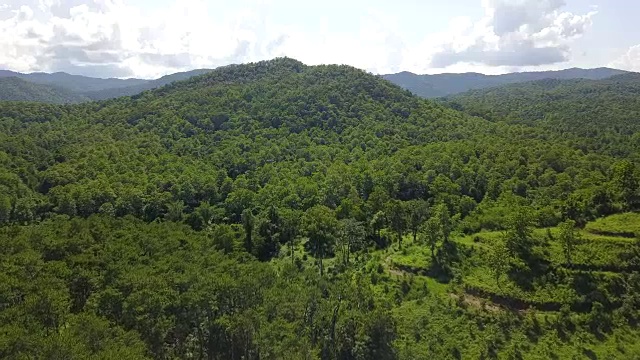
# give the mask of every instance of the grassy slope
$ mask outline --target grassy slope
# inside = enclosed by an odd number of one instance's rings
[[[486,292],[523,302],[539,303],[576,301],[581,296],[568,283],[557,286],[542,286],[534,291],[524,291],[505,279],[499,288],[488,269],[482,262],[482,255],[503,232],[482,232],[471,236],[456,235],[452,238],[460,247],[471,251],[461,282],[444,283],[426,275],[432,264],[430,249],[424,245],[413,243],[411,237],[406,236],[402,249],[395,244],[389,248],[373,251],[353,258],[359,273],[369,277],[376,297],[389,299],[397,304],[392,311],[400,335],[394,340],[400,359],[426,358],[436,353],[443,358],[477,359],[482,357],[536,359],[570,359],[574,358],[621,359],[635,359],[640,350],[640,338],[636,330],[620,323],[610,332],[590,332],[585,327],[589,314],[572,313],[563,317],[560,311],[541,311],[534,308],[511,308],[502,304],[493,304],[491,299],[465,292],[473,286]],[[629,250],[634,240],[622,237],[597,235],[583,229],[580,233],[582,239],[575,262],[596,267],[613,265],[620,254]],[[549,259],[554,266],[565,267],[561,250],[556,240],[558,229],[535,229],[535,237],[553,236],[550,242]],[[627,215],[607,218],[589,224],[587,230],[598,224],[617,224],[616,228],[626,232],[631,225]],[[303,267],[316,267],[315,259],[305,253],[302,242],[293,253]],[[602,284],[619,277],[620,272],[592,271],[590,275]],[[286,246],[281,249],[281,257],[273,260],[276,265],[291,261],[290,253]],[[323,260],[327,271],[340,264],[338,257]],[[564,268],[569,276],[586,273]]]
[[[588,232],[594,234],[610,235],[616,237],[623,237],[632,238],[640,235],[640,213],[624,213],[602,218],[588,224],[584,229]]]
[[[393,311],[402,337],[396,340],[400,358],[424,358],[433,353],[447,354],[452,358],[480,358],[489,354],[493,343],[501,345],[495,354],[499,359],[520,356],[524,359],[557,359],[586,358],[635,359],[640,350],[640,343],[637,331],[623,324],[609,333],[593,333],[577,325],[573,331],[561,330],[556,324],[580,324],[587,315],[573,314],[563,318],[559,311],[541,311],[533,309],[514,309],[465,292],[474,287],[485,291],[487,295],[500,295],[505,298],[535,303],[568,302],[579,300],[583,294],[577,294],[569,283],[555,286],[542,286],[534,291],[525,291],[505,279],[499,288],[488,268],[481,263],[482,253],[490,248],[492,243],[502,236],[502,232],[482,232],[470,236],[456,235],[453,240],[459,245],[474,251],[461,284],[454,283],[444,284],[424,275],[431,265],[430,250],[425,246],[412,243],[410,237],[405,240],[406,244],[401,250],[393,246],[386,250],[381,250],[373,257],[386,265],[387,285],[394,282],[401,292],[404,283],[409,283],[408,296]],[[604,236],[584,230],[580,232],[582,240],[574,262],[598,268],[619,264],[620,255],[630,250],[635,239],[615,236]],[[589,224],[586,229],[601,228],[612,223],[612,229],[624,232],[637,225],[629,219],[639,219],[629,214],[609,217]],[[561,267],[566,266],[560,246],[556,241],[558,229],[535,229],[535,237],[553,236],[550,241],[549,258],[552,264]],[[602,285],[620,277],[621,271],[592,271],[588,273]],[[567,275],[576,277],[587,272],[566,269]]]

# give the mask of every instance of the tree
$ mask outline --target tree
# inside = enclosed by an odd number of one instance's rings
[[[530,254],[535,243],[533,237],[533,220],[530,211],[526,208],[519,208],[507,219],[507,229],[505,233],[505,244],[511,255],[524,259]]]
[[[250,253],[252,252],[253,248],[252,236],[254,228],[254,224],[255,220],[251,209],[244,209],[241,214],[241,220],[245,235],[244,247],[247,252]]]
[[[453,226],[453,223],[451,218],[447,207],[445,203],[441,203],[436,206],[434,212],[434,216],[437,220],[439,224],[441,234],[444,242],[448,242]]]
[[[316,205],[305,212],[304,216],[305,232],[309,239],[308,246],[309,250],[318,262],[320,273],[322,276],[324,274],[323,263],[323,259],[332,249],[337,237],[338,227],[338,221],[331,210],[327,207],[323,205]]]
[[[614,189],[617,191],[619,199],[623,202],[623,208],[626,210],[630,210],[635,207],[639,184],[638,178],[636,176],[635,171],[635,167],[629,160],[623,160],[616,163],[613,167],[613,178],[612,180]]]
[[[348,218],[340,221],[340,229],[339,244],[344,257],[344,261],[348,266],[350,259],[350,254],[354,251],[359,250],[363,245],[366,234],[365,228],[362,223],[352,218]]]
[[[379,242],[381,237],[380,231],[384,226],[386,221],[386,217],[384,213],[385,212],[379,211],[374,214],[370,223],[370,226],[373,231],[377,241]]]
[[[299,234],[301,212],[293,209],[283,208],[281,215],[281,223],[280,239],[281,243],[288,243],[291,257],[292,263],[294,262],[294,253],[296,244],[296,240]]]
[[[1,194],[0,195],[0,224],[4,222],[8,222],[10,220],[11,208],[11,203],[10,198]]]
[[[177,222],[182,220],[183,215],[185,207],[184,203],[181,199],[180,201],[175,201],[168,204],[167,205],[167,211],[165,215],[165,219],[169,221],[172,221]]]
[[[367,205],[370,214],[374,214],[380,211],[384,211],[386,204],[388,204],[390,200],[389,193],[380,186],[375,186],[372,191],[369,195],[367,199]]]
[[[267,260],[274,256],[277,252],[280,240],[281,220],[278,210],[275,206],[271,205],[267,210],[260,213],[256,220],[256,232],[257,236],[254,242],[254,249],[258,258],[262,260]]]
[[[427,221],[422,224],[421,229],[422,237],[430,247],[431,251],[432,259],[435,259],[435,251],[440,241],[447,243],[452,229],[452,222],[445,204],[441,203],[434,208],[432,216]]]
[[[397,234],[398,240],[398,246],[401,247],[402,245],[402,238],[406,228],[407,223],[406,214],[406,210],[404,202],[399,200],[391,200],[387,206],[387,213],[389,217],[390,226],[393,231]]]
[[[409,219],[408,224],[413,236],[413,240],[415,244],[417,239],[417,235],[419,231],[420,227],[428,217],[429,213],[429,209],[428,202],[424,200],[420,199],[412,200],[407,202],[407,206],[409,215]]]
[[[501,286],[500,281],[501,276],[507,272],[509,268],[510,262],[510,257],[509,250],[506,245],[504,241],[498,240],[492,247],[489,252],[488,261],[489,267],[499,288]]]
[[[558,239],[562,247],[566,262],[570,265],[572,264],[572,257],[574,252],[575,246],[579,240],[579,233],[575,229],[575,221],[570,219],[569,219],[559,225],[559,229],[560,231]]]
[[[425,222],[421,228],[422,235],[431,249],[431,253],[432,259],[435,259],[435,251],[438,243],[443,237],[441,226],[438,218],[432,216]]]

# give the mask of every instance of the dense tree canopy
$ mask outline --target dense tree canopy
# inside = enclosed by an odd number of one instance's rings
[[[413,95],[380,78],[347,66],[310,66],[285,58],[245,65],[231,66],[131,97],[73,105],[0,102],[0,357],[280,359],[320,358],[363,359],[481,356],[512,353],[521,340],[497,339],[497,328],[526,336],[521,314],[476,316],[453,303],[456,294],[435,295],[434,279],[455,284],[476,269],[490,268],[491,280],[504,292],[521,279],[531,279],[526,291],[571,278],[582,293],[566,290],[567,306],[586,306],[598,320],[619,307],[634,315],[633,278],[601,280],[609,287],[602,298],[590,286],[601,282],[567,272],[586,267],[572,228],[603,216],[638,208],[637,125],[629,98],[611,97],[606,84],[600,100],[618,105],[606,126],[585,115],[583,128],[572,130],[569,119],[551,112],[541,119],[506,113],[499,103],[489,111],[479,99],[456,105],[480,118]],[[418,281],[407,275],[396,281],[389,267],[397,254],[408,255],[424,247],[420,260],[426,263]],[[579,110],[571,98],[593,95],[581,81],[562,87],[569,99],[557,105],[568,117]],[[560,225],[567,258],[556,262],[554,234],[540,239],[534,228]],[[495,248],[477,235],[478,248],[458,242],[465,234],[503,230]],[[475,338],[440,341],[448,326]],[[626,86],[630,95],[636,83],[624,77],[610,87]],[[633,254],[621,269],[623,277],[633,268]],[[430,308],[433,322],[420,314]],[[523,99],[522,110],[536,103]]]

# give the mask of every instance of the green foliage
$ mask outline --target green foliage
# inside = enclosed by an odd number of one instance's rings
[[[342,254],[345,264],[349,265],[351,253],[365,249],[366,229],[362,223],[352,218],[340,220],[340,232],[338,238],[338,245]]]
[[[515,210],[511,216],[507,218],[508,225],[505,234],[505,245],[511,255],[527,261],[531,255],[536,242],[533,236],[533,219],[528,208],[521,208],[516,210]]]
[[[307,244],[308,249],[318,260],[318,264],[321,276],[323,273],[323,258],[332,254],[335,242],[338,237],[338,221],[331,210],[325,206],[321,205],[316,205],[305,212],[304,219],[304,225],[305,233],[309,240]]]
[[[424,243],[428,245],[431,250],[431,257],[435,259],[435,251],[439,243],[444,237],[442,230],[441,224],[439,220],[436,216],[432,216],[426,221],[421,229],[421,237]]]
[[[579,233],[576,232],[575,227],[575,221],[571,220],[567,220],[559,225],[559,234],[558,239],[562,247],[566,262],[569,264],[572,264],[573,254],[575,250],[576,245],[579,241]]]
[[[535,128],[538,133],[542,132],[559,143],[571,143],[583,151],[606,153],[616,156],[638,158],[634,151],[637,141],[638,122],[634,121],[640,110],[640,103],[637,98],[639,74],[635,73],[628,73],[598,80],[588,80],[584,79],[562,80],[549,79],[515,84],[473,91],[456,95],[449,99],[451,105],[472,114],[496,121],[514,124],[523,124],[529,128]],[[570,165],[556,157],[547,159],[556,172]]]
[[[331,354],[354,353],[367,358],[376,354],[388,359],[392,353],[390,345],[395,336],[393,320],[368,290],[367,283],[347,277],[327,282],[313,272],[299,272],[288,265],[281,268],[243,256],[227,256],[215,249],[233,229],[219,229],[209,233],[192,231],[185,226],[169,222],[148,224],[132,218],[116,219],[104,216],[93,216],[86,220],[57,218],[29,227],[4,227],[0,232],[2,278],[0,292],[3,309],[0,313],[0,353],[4,359],[25,356],[41,358],[142,358],[148,355],[157,358],[209,357],[234,358],[258,357],[283,358],[316,357],[328,350]]]
[[[540,123],[498,117],[483,120],[416,97],[378,77],[347,66],[308,66],[288,58],[245,65],[231,66],[129,98],[66,106],[0,101],[0,358],[111,358],[115,357],[267,359],[451,358],[514,357],[542,353],[551,359],[554,346],[573,356],[583,352],[557,339],[584,331],[590,334],[629,332],[621,346],[633,350],[636,279],[640,250],[627,233],[627,219],[612,217],[589,223],[593,219],[635,207],[636,184],[633,112],[616,111],[614,124],[601,133],[591,118],[584,129],[562,132],[567,117]],[[544,313],[546,324],[532,314],[526,320],[504,308],[526,312],[530,306]],[[563,307],[573,327],[558,327],[554,319]],[[587,231],[574,230],[564,218],[587,225]],[[596,354],[607,341],[590,337]],[[579,110],[567,99],[566,113]],[[571,244],[570,261],[562,244]],[[606,320],[607,327],[590,325]]]
[[[507,273],[509,269],[510,261],[510,256],[509,250],[504,241],[499,241],[493,244],[491,249],[489,252],[488,263],[493,274],[497,285],[500,286],[500,278]]]
[[[595,221],[589,223],[585,226],[585,230],[591,233],[596,234],[618,236],[628,237],[630,238],[637,237],[640,232],[640,214],[636,213],[622,213],[598,219]]]
[[[623,204],[623,208],[626,210],[632,209],[636,207],[639,187],[637,172],[633,164],[627,160],[623,160],[614,164],[612,174],[613,172],[613,187],[619,195],[620,200]]]

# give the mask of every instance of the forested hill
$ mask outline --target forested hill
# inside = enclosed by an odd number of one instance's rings
[[[86,97],[58,87],[47,85],[29,82],[16,77],[0,77],[0,101],[27,101],[47,103],[56,103],[60,104],[67,103],[77,103],[90,100]]]
[[[637,149],[640,139],[640,73],[629,73],[601,80],[576,79],[572,80],[555,80],[551,79],[507,85],[488,89],[471,91],[446,98],[444,102],[459,110],[494,121],[505,121],[511,123],[525,124],[555,133],[557,141],[576,136],[583,138],[582,142],[588,149],[604,151],[621,156],[637,157]]]
[[[37,358],[382,359],[459,358],[579,358],[585,354],[637,354],[640,282],[632,273],[640,263],[640,249],[629,236],[634,230],[616,229],[618,237],[601,235],[615,219],[595,227],[597,242],[581,246],[573,229],[603,216],[638,210],[638,174],[632,158],[603,146],[591,147],[593,139],[579,134],[560,141],[552,128],[472,116],[439,103],[422,99],[379,77],[345,65],[307,66],[289,57],[249,64],[229,66],[134,96],[72,105],[0,102],[0,358]],[[609,131],[625,150],[635,146],[621,127]]]
[[[512,73],[494,76],[475,73],[424,75],[418,75],[408,72],[384,75],[382,77],[424,98],[435,98],[463,92],[474,89],[479,89],[507,84],[545,79],[601,79],[627,72],[608,68],[586,69],[573,68],[556,71]],[[0,69],[0,78],[9,77],[17,77],[30,83],[52,86],[50,92],[56,89],[61,92],[58,96],[61,100],[49,102],[65,103],[64,99],[73,96],[78,99],[89,100],[102,100],[126,96],[132,96],[148,90],[155,89],[174,82],[188,79],[195,76],[211,72],[213,69],[197,69],[189,71],[173,73],[154,80],[134,79],[94,78],[63,73],[38,73],[24,74]],[[0,91],[5,91],[0,83]],[[32,101],[40,101],[36,96]],[[57,100],[54,96],[48,97]]]
[[[598,80],[626,73],[625,71],[607,68],[583,69],[575,68],[556,71],[549,71],[531,72],[511,73],[500,75],[487,75],[476,73],[421,75],[405,72],[394,74],[383,75],[383,78],[411,91],[417,95],[426,98],[435,98],[465,92],[470,90],[488,88],[507,84],[524,82],[547,79],[585,79]]]

